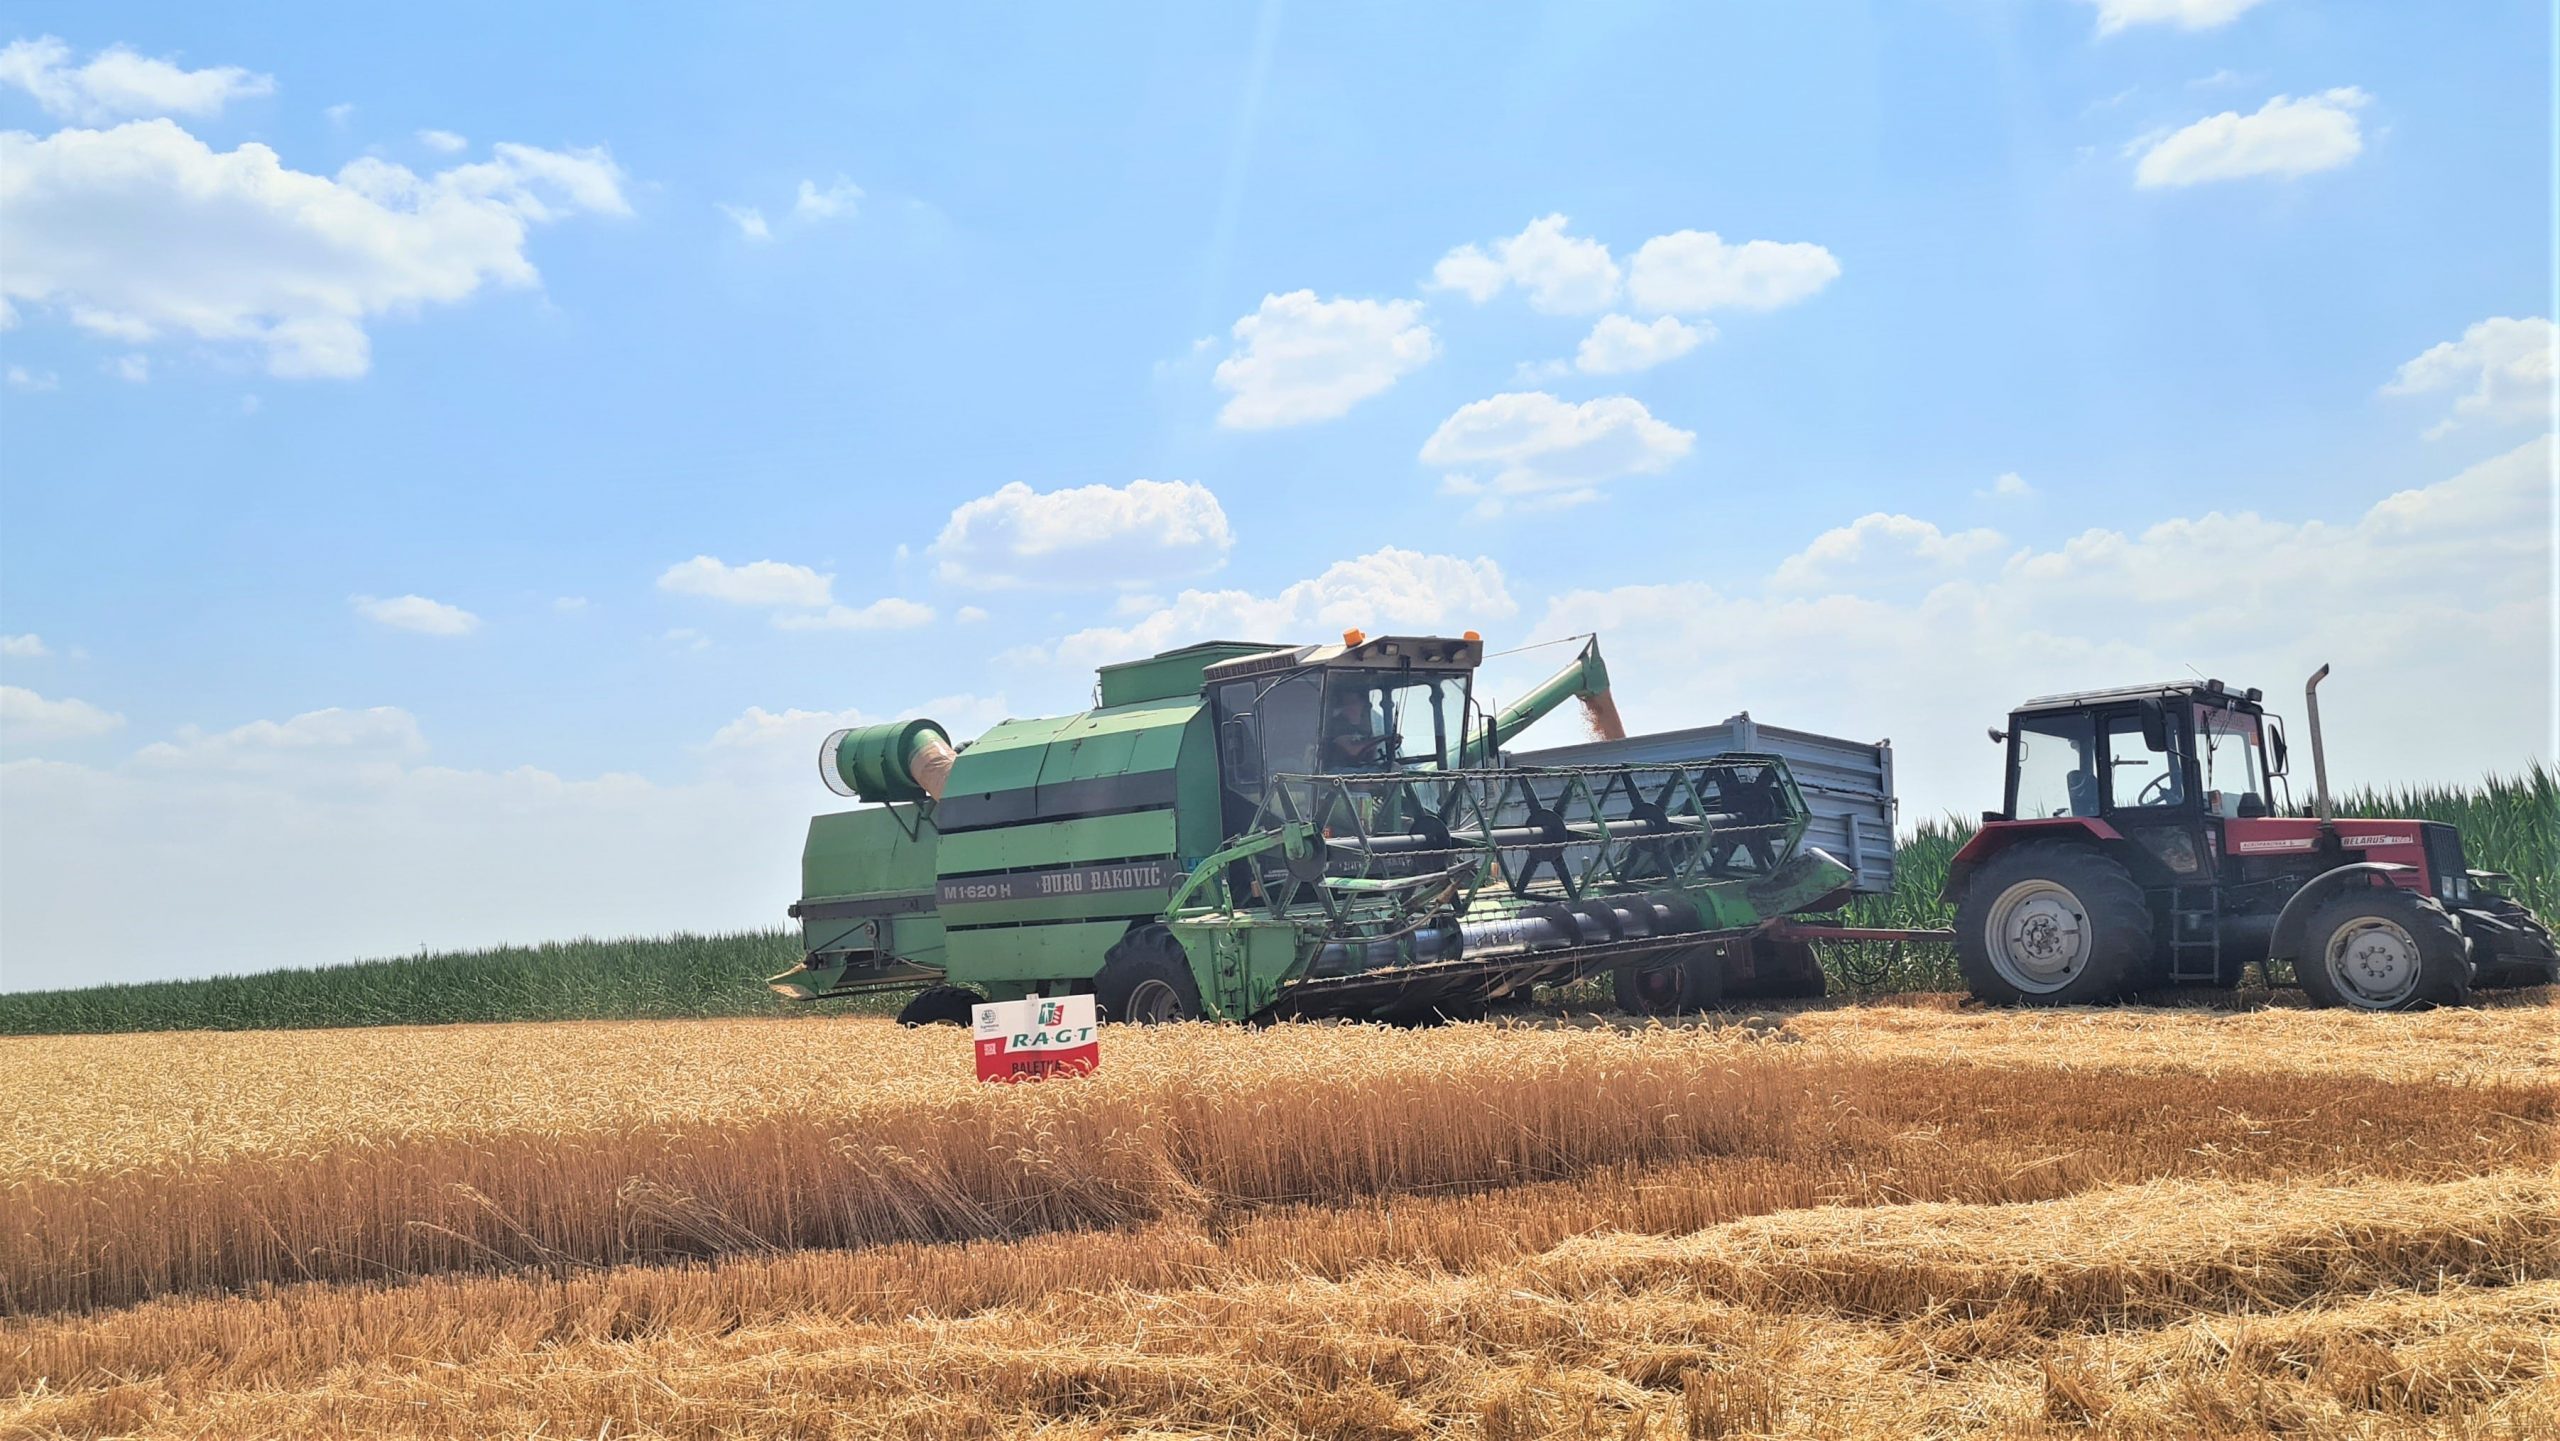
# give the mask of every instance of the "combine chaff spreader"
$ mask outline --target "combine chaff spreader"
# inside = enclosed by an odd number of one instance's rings
[[[1621,1003],[1651,1013],[1710,1005],[1730,988],[1762,995],[1821,993],[1810,947],[1764,935],[1771,922],[1891,884],[1890,752],[1787,732],[1770,733],[1871,761],[1870,784],[1818,819],[1784,755],[1733,747],[1759,734],[1746,718],[1667,747],[1624,740],[1596,642],[1523,699],[1489,717],[1473,697],[1479,637],[1365,637],[1353,630],[1336,646],[1208,642],[1100,670],[1097,708],[1067,717],[1007,721],[957,749],[937,723],[915,720],[837,732],[822,749],[821,772],[835,791],[877,804],[813,818],[803,862],[804,964],[772,980],[777,992],[804,999],[916,988],[904,1021],[964,1021],[978,1001],[1092,992],[1111,1021],[1332,1016],[1414,1021],[1471,1015],[1544,986],[1616,971]],[[1505,742],[1571,700],[1581,701],[1604,740],[1563,764],[1505,761]],[[1807,841],[1816,823],[1846,830],[1852,864]]]

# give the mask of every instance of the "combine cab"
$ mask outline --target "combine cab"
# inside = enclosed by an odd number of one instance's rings
[[[1504,764],[1501,743],[1565,702],[1579,700],[1605,735],[1617,727],[1596,645],[1518,703],[1488,718],[1472,696],[1478,637],[1365,637],[1350,631],[1339,646],[1212,642],[1102,669],[1096,710],[1061,718],[1007,721],[963,748],[924,720],[837,733],[821,755],[830,786],[878,805],[813,819],[804,860],[805,963],[773,980],[775,990],[801,999],[920,987],[903,1019],[957,1022],[980,1000],[1090,991],[1115,1021],[1332,1015],[1404,1021],[1470,1015],[1533,989],[1611,971],[1672,979],[1671,1005],[1711,1003],[1751,939],[1779,916],[1839,904],[1859,877],[1805,837],[1812,816],[1785,759],[1757,752],[1570,765]],[[1667,999],[1656,979],[1635,985],[1636,1001]]]
[[[2325,666],[2305,689],[2315,764],[2314,814],[2282,816],[2275,796],[2289,763],[2283,730],[2254,689],[2236,694],[2214,680],[2052,696],[2024,704],[1993,737],[2008,748],[2007,802],[1954,857],[1944,895],[1955,904],[1957,956],[1971,990],[1985,1000],[2044,1005],[2100,1002],[2162,984],[2234,986],[2249,963],[2285,962],[2314,1004],[2390,1011],[2465,1001],[2474,988],[2544,984],[2560,977],[2550,930],[2525,908],[2497,890],[2508,878],[2467,868],[2460,832],[2440,822],[2333,818],[2318,727],[2317,691]]]

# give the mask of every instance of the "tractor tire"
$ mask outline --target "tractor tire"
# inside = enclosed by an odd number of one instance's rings
[[[1957,906],[1955,923],[1958,964],[1974,997],[1995,1004],[2041,1006],[2101,1004],[2116,1000],[2151,971],[2154,950],[2152,916],[2142,891],[2121,864],[2093,848],[2069,842],[2040,841],[2020,844],[1991,858],[1973,873]]]
[[[944,1024],[967,1026],[971,1024],[974,1007],[985,1002],[985,997],[968,988],[948,985],[937,985],[921,991],[910,999],[896,1017],[899,1025],[911,1027]]]
[[[1185,952],[1164,927],[1150,924],[1128,933],[1106,953],[1105,963],[1093,980],[1101,1019],[1112,1023],[1154,1025],[1200,1019],[1203,1012],[1198,985]]]
[[[1630,1015],[1660,1017],[1712,1009],[1721,1003],[1724,993],[1725,969],[1720,947],[1699,946],[1679,950],[1649,965],[1629,965],[1616,970],[1612,975],[1613,997],[1619,1010]]]
[[[2396,1011],[2468,1004],[2472,977],[2469,945],[2450,914],[2434,899],[2394,887],[2352,892],[2320,907],[2309,920],[2293,963],[2296,979],[2315,1006]]]
[[[1724,989],[1726,999],[1814,1000],[1827,996],[1827,978],[1812,943],[1799,940],[1779,940],[1757,934],[1748,940],[1753,972],[1751,979],[1730,981]]]

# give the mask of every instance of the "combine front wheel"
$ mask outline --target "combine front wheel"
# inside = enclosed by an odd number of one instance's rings
[[[1959,965],[1975,997],[2006,1004],[2065,1005],[2105,1003],[2117,999],[2152,957],[2151,916],[2142,892],[2119,863],[2085,845],[2032,841],[2000,853],[1973,874],[1957,909],[1956,932]]]
[[[967,1026],[971,1023],[974,1007],[984,1002],[985,997],[968,988],[946,985],[937,985],[923,990],[910,999],[897,1017],[898,1023],[909,1027],[940,1024]]]
[[[1184,951],[1162,926],[1147,926],[1128,934],[1106,954],[1105,963],[1093,984],[1102,1016],[1105,1021],[1151,1025],[1199,1019],[1202,1009],[1198,985]]]
[[[1649,965],[1628,965],[1613,974],[1613,996],[1620,1011],[1641,1016],[1667,1016],[1715,1008],[1723,998],[1724,966],[1718,947],[1700,946],[1677,951]]]
[[[2325,905],[2312,915],[2294,965],[2298,982],[2315,1005],[2389,1011],[2468,1003],[2472,969],[2465,940],[2449,914],[2435,900],[2399,889],[2374,889],[2351,893]]]

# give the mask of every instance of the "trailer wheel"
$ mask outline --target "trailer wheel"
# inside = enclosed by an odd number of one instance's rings
[[[1725,970],[1719,947],[1699,946],[1676,951],[1653,964],[1624,966],[1613,973],[1613,996],[1619,1010],[1634,1016],[1668,1016],[1714,1008],[1723,999]]]
[[[1203,1009],[1197,983],[1186,955],[1168,931],[1160,926],[1146,926],[1129,933],[1111,948],[1093,982],[1102,1019],[1115,1023],[1152,1025],[1199,1019]]]
[[[1959,966],[1973,995],[1987,1002],[2049,1006],[2105,1003],[2117,998],[2142,975],[2152,956],[2152,918],[2143,893],[2120,863],[2088,847],[2071,843],[2027,842],[2000,853],[1972,872],[1958,906],[1955,927]]]
[[[2377,888],[2350,893],[2319,908],[2306,927],[2301,951],[2293,959],[2297,980],[2314,1004],[2377,1011],[2395,1011],[2468,1003],[2472,972],[2467,943],[2449,913],[2434,900],[2406,890]]]
[[[967,988],[948,985],[937,985],[926,989],[913,996],[902,1009],[897,1018],[899,1025],[911,1027],[944,1024],[967,1026],[971,1023],[974,1007],[985,1002],[985,997]]]

